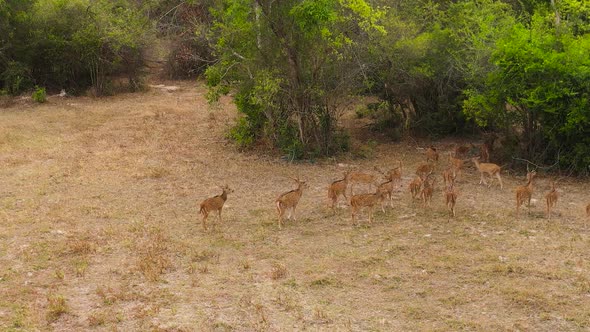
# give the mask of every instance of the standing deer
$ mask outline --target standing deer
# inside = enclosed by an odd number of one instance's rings
[[[439,156],[439,155],[435,147],[433,146],[431,146],[427,148],[425,152],[426,156],[426,161],[428,162],[433,161],[438,162]]]
[[[545,197],[547,206],[546,209],[546,216],[549,220],[551,217],[551,212],[552,208],[556,205],[559,196],[557,191],[555,187],[555,180],[551,181],[551,189],[550,191],[546,193]]]
[[[455,212],[455,208],[456,200],[458,195],[454,188],[454,183],[449,183],[451,184],[446,187],[445,194],[444,192],[445,196],[446,205],[453,217],[457,216],[456,215]]]
[[[457,158],[465,158],[467,154],[470,150],[471,149],[470,146],[467,146],[457,145],[454,150],[454,157]]]
[[[459,173],[461,175],[464,164],[464,160],[458,158],[454,158],[450,152],[449,154],[449,162],[453,171],[453,176],[456,178]]]
[[[359,183],[369,184],[369,185],[372,190],[372,186],[375,185],[376,179],[376,175],[360,172],[350,172],[348,175],[348,183],[349,181],[351,187],[350,192],[352,196],[353,194],[353,188],[355,184],[361,184]]]
[[[456,177],[456,173],[454,171],[452,167],[448,168],[442,173],[442,174],[445,187],[449,184],[454,183]]]
[[[417,176],[409,185],[409,189],[412,196],[412,199],[415,199],[416,197],[420,192],[420,191],[422,184],[423,181],[421,177]]]
[[[367,193],[355,195],[351,197],[350,206],[351,204],[351,217],[353,225],[356,225],[356,218],[355,220],[356,215],[361,208],[367,207],[369,211],[369,221],[371,225],[373,221],[373,214],[375,206],[378,202],[382,202],[383,198],[383,193],[378,191],[374,193]]]
[[[430,173],[425,179],[423,182],[423,187],[420,196],[422,198],[424,207],[429,206],[430,206],[430,204],[434,189],[434,183],[436,179],[434,177],[431,182],[430,180],[429,182]]]
[[[430,163],[425,163],[418,166],[415,173],[419,176],[423,178],[428,174],[433,172],[434,170],[434,165]]]
[[[388,180],[397,183],[401,182],[402,170],[402,162],[400,159],[399,164],[399,166],[393,168],[386,172],[381,171],[378,167],[375,166],[375,170],[376,170],[380,173]]]
[[[297,183],[297,188],[288,192],[281,194],[275,201],[278,214],[278,219],[279,229],[283,228],[282,227],[284,213],[291,208],[291,210],[287,218],[290,219],[292,213],[294,220],[296,220],[295,211],[297,205],[302,195],[304,189],[308,187],[304,181],[300,181],[297,177],[292,179]]]
[[[392,197],[394,188],[394,184],[393,180],[389,180],[389,181],[382,183],[378,186],[377,191],[381,196],[381,207],[383,212],[385,212],[384,205],[384,200],[387,198],[389,202],[390,207],[393,208],[393,201]]]
[[[346,192],[348,184],[348,176],[350,172],[348,171],[344,173],[344,178],[340,180],[337,180],[331,183],[328,189],[328,197],[331,202],[331,209],[335,214],[335,206],[340,195],[344,196],[345,200],[348,201],[348,196],[347,198]]]
[[[199,213],[203,215],[202,223],[204,230],[207,230],[207,219],[210,212],[214,211],[218,211],[218,218],[220,223],[222,223],[222,209],[227,198],[227,194],[235,192],[226,185],[222,187],[221,186],[222,192],[220,195],[205,199],[200,205]]]
[[[502,180],[500,173],[501,171],[501,167],[495,164],[491,163],[479,163],[479,157],[474,157],[470,159],[474,162],[477,169],[480,173],[480,180],[479,184],[487,184],[484,177],[484,173],[487,173],[491,178],[494,174],[496,176],[500,184],[501,189],[503,189],[503,185]],[[488,186],[489,188],[491,185],[491,181]]]
[[[521,205],[526,201],[530,214],[530,203],[533,191],[533,180],[536,175],[536,170],[531,172],[527,172],[527,184],[524,186],[518,186],[516,189],[516,209],[517,219],[519,216],[519,210]]]

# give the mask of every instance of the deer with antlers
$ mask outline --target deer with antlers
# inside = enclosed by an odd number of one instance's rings
[[[551,217],[551,211],[556,204],[558,200],[559,196],[557,191],[555,187],[555,180],[551,181],[551,189],[550,191],[546,193],[545,197],[546,203],[546,216],[549,220]]]
[[[337,180],[331,183],[328,189],[328,197],[331,202],[331,209],[335,214],[335,206],[340,195],[344,196],[345,200],[348,201],[348,196],[347,198],[346,192],[348,184],[348,176],[350,171],[344,172],[344,179]]]
[[[353,225],[356,225],[356,215],[361,208],[368,208],[369,212],[369,223],[372,224],[373,218],[374,209],[378,202],[382,202],[384,198],[382,192],[377,191],[374,193],[368,193],[353,195],[350,202],[351,208],[351,217]]]
[[[527,184],[523,186],[518,186],[516,189],[516,211],[517,219],[519,216],[519,212],[520,206],[526,202],[530,213],[530,203],[533,191],[533,180],[536,175],[536,171],[528,171],[527,174]]]
[[[473,157],[471,159],[475,165],[477,169],[480,174],[480,180],[479,184],[484,184],[489,186],[490,188],[491,184],[491,180],[489,185],[487,183],[485,179],[484,174],[489,174],[490,178],[495,175],[498,180],[500,184],[501,189],[503,189],[503,185],[502,180],[500,173],[502,168],[496,164],[492,163],[480,163],[480,157]]]
[[[288,219],[291,219],[291,213],[296,221],[295,210],[302,195],[304,189],[308,187],[306,183],[298,178],[292,178],[297,184],[297,188],[288,192],[281,194],[275,201],[278,214],[278,219],[279,229],[283,228],[282,227],[284,213],[288,210],[290,210],[289,212]]]
[[[226,185],[221,187],[222,193],[213,197],[205,199],[200,205],[199,213],[203,215],[202,224],[204,230],[207,230],[207,219],[210,212],[214,211],[218,211],[218,218],[220,223],[222,223],[222,211],[224,204],[227,200],[227,196],[229,193],[233,193],[233,190]]]
[[[393,168],[386,172],[381,171],[377,166],[375,166],[375,170],[376,170],[384,176],[388,181],[392,181],[396,183],[397,183],[401,182],[402,170],[402,162],[400,159],[399,164],[399,166]]]
[[[455,207],[458,194],[455,189],[454,187],[454,183],[452,181],[447,187],[446,185],[446,189],[444,193],[446,205],[453,217],[455,217],[456,216],[455,211]]]

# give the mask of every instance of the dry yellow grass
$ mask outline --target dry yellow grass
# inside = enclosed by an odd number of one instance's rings
[[[531,215],[515,221],[513,189],[523,181],[502,172],[507,184],[503,190],[478,186],[479,176],[473,169],[464,171],[456,218],[449,217],[440,188],[434,194],[432,208],[425,210],[413,203],[406,188],[412,174],[404,175],[400,188],[394,192],[394,209],[376,213],[374,225],[351,226],[349,209],[337,209],[335,216],[326,204],[326,186],[344,171],[336,162],[360,169],[393,168],[399,159],[412,170],[424,159],[422,153],[406,144],[382,144],[372,148],[373,159],[288,164],[275,158],[239,152],[223,138],[226,128],[234,122],[235,110],[226,97],[217,110],[210,110],[204,101],[204,87],[180,82],[181,90],[173,93],[157,91],[98,99],[83,98],[51,99],[43,106],[18,101],[0,113],[0,330],[15,331],[127,331],[382,330],[574,331],[590,329],[590,231],[584,227],[583,208],[588,201],[587,182],[562,180],[563,196],[552,221],[545,220],[542,193],[534,193]],[[309,185],[298,206],[299,218],[278,231],[274,202],[278,185],[295,175],[305,178]],[[236,189],[224,206],[224,222],[213,233],[201,230],[197,204],[221,183]],[[434,142],[442,154],[452,150],[455,142]],[[354,138],[363,136],[361,126],[352,128]],[[343,122],[352,127],[355,123],[347,117]]]

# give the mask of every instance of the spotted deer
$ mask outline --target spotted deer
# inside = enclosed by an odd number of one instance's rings
[[[424,179],[423,183],[423,187],[420,196],[423,202],[424,207],[429,206],[430,206],[431,199],[434,191],[434,184],[436,179],[434,178],[433,177],[432,181],[429,181],[430,174]]]
[[[347,198],[346,192],[348,184],[348,176],[350,172],[348,171],[344,173],[344,178],[336,181],[332,182],[328,188],[328,197],[331,203],[331,209],[335,214],[335,206],[337,202],[339,196],[344,196],[345,200],[348,201],[348,196]]]
[[[417,176],[409,185],[409,189],[412,196],[412,199],[414,199],[419,195],[421,188],[423,180],[422,179],[420,176]]]
[[[394,184],[393,180],[389,180],[389,181],[381,183],[377,188],[377,192],[381,194],[381,207],[383,212],[385,212],[384,205],[385,198],[386,199],[388,199],[390,207],[393,208],[393,196]]]
[[[353,225],[356,225],[356,216],[361,208],[368,208],[369,212],[369,223],[372,224],[373,220],[373,215],[375,206],[383,200],[383,193],[377,191],[374,193],[368,193],[353,195],[350,202],[351,208],[351,217]]]
[[[286,211],[290,209],[288,219],[291,219],[291,213],[296,221],[295,210],[302,195],[304,189],[308,187],[306,183],[298,178],[292,178],[297,184],[297,188],[288,192],[283,193],[275,201],[278,214],[278,221],[279,229],[283,228],[282,227],[283,221],[283,217]]]
[[[480,174],[480,180],[479,184],[483,184],[487,185],[487,182],[485,181],[484,174],[489,174],[490,178],[495,175],[498,180],[500,184],[501,189],[503,189],[503,185],[502,180],[500,173],[502,168],[496,164],[492,163],[480,163],[480,157],[473,157],[471,159],[475,165],[477,169]],[[489,188],[491,185],[491,181],[488,186]]]
[[[516,213],[518,219],[519,213],[520,206],[526,202],[530,213],[530,203],[533,191],[533,180],[536,175],[536,170],[531,172],[527,172],[527,184],[523,186],[518,186],[516,189]]]
[[[456,173],[454,171],[452,167],[450,167],[445,170],[444,170],[442,174],[445,187],[449,184],[454,183],[456,177]]]
[[[207,219],[210,212],[217,211],[218,215],[219,222],[222,223],[222,210],[225,202],[226,202],[228,194],[233,193],[233,190],[226,185],[221,187],[222,193],[213,197],[205,199],[200,205],[199,213],[203,215],[202,224],[204,230],[207,230]]]
[[[453,217],[455,217],[456,216],[455,211],[455,207],[458,194],[457,193],[454,187],[454,183],[450,183],[446,188],[445,193],[444,191],[446,205]]]
[[[546,216],[549,220],[551,217],[551,211],[558,201],[559,195],[555,187],[555,180],[551,181],[551,189],[550,191],[546,193],[545,197],[546,201]]]
[[[370,185],[371,190],[377,179],[375,175],[362,172],[350,172],[348,175],[348,181],[350,185],[350,189],[351,197],[353,194],[353,188],[355,184],[361,184],[361,183]]]
[[[449,154],[449,162],[451,167],[453,171],[453,175],[456,179],[457,176],[462,174],[462,170],[464,166],[464,159],[454,158],[450,152]]]
[[[433,172],[434,170],[434,165],[430,163],[426,163],[419,165],[416,170],[415,174],[423,178],[428,174]]]
[[[434,146],[431,146],[427,148],[425,152],[426,157],[426,161],[429,162],[431,161],[438,162],[439,158],[439,154]]]

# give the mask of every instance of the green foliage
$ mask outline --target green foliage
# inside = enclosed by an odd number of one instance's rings
[[[334,0],[281,2],[271,1],[240,1],[222,1],[212,10],[216,19],[211,37],[215,42],[215,50],[220,59],[215,65],[208,68],[206,74],[210,100],[214,102],[229,85],[237,90],[236,102],[239,111],[245,114],[245,120],[249,125],[240,124],[240,133],[249,132],[247,136],[266,140],[288,155],[292,159],[333,154],[348,146],[343,136],[335,135],[339,103],[360,86],[360,68],[354,57],[354,48],[364,31],[378,29],[377,20],[379,11],[375,10],[364,1],[338,1]]]
[[[492,125],[509,130],[522,129],[521,148],[515,153],[542,162],[553,163],[558,155],[561,166],[584,172],[590,163],[590,114],[589,108],[590,86],[590,34],[579,35],[574,31],[554,26],[554,20],[543,10],[539,10],[532,16],[530,25],[516,24],[512,27],[510,33],[498,41],[491,59],[494,67],[485,78],[485,86],[466,91],[468,99],[464,102],[464,113],[482,125]]]
[[[43,103],[46,102],[46,89],[43,87],[36,87],[33,93],[32,94],[32,99],[37,102],[39,103]]]
[[[0,85],[14,94],[30,88],[37,84],[53,89],[68,88],[73,91],[80,91],[92,85],[97,94],[104,94],[109,86],[109,78],[116,75],[124,75],[128,77],[132,89],[141,88],[140,71],[142,60],[142,50],[148,41],[150,25],[142,11],[133,3],[126,0],[114,1],[66,0],[24,0],[6,2],[0,11],[8,20],[0,25],[5,45],[0,52]]]

